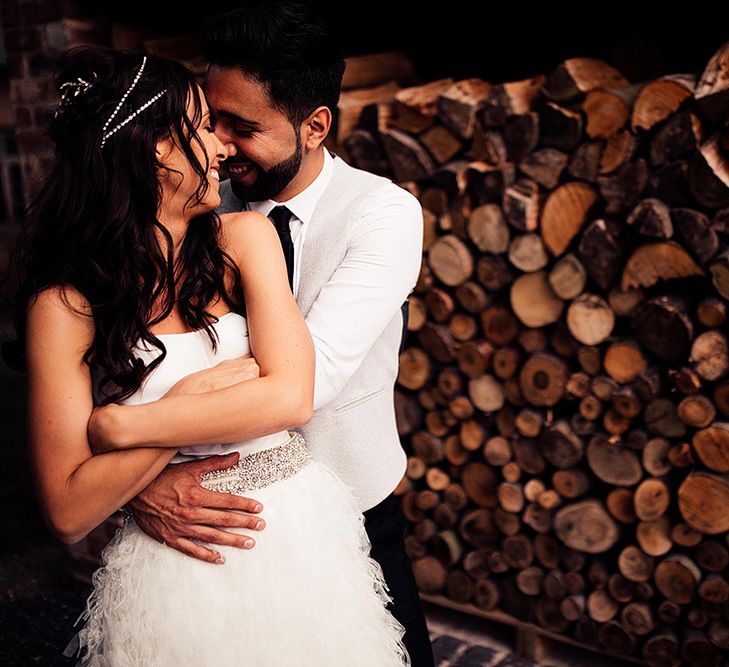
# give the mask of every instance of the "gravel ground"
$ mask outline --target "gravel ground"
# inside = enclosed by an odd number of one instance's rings
[[[62,655],[62,651],[76,631],[73,624],[82,610],[89,591],[71,577],[70,557],[66,546],[49,534],[35,498],[25,442],[26,376],[13,371],[0,359],[0,454],[4,462],[0,469],[0,585],[0,664],[4,667],[38,665],[46,667],[73,665],[75,661]],[[0,339],[6,339],[7,320],[0,317]]]
[[[74,660],[63,656],[62,651],[76,631],[73,625],[83,608],[88,588],[70,578],[70,558],[64,545],[50,537],[36,546],[5,555],[0,564],[0,662],[4,667],[37,665],[48,666],[76,664]]]

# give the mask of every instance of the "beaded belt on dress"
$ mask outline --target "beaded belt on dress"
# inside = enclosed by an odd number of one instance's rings
[[[312,456],[305,444],[304,436],[294,431],[292,437],[282,445],[252,453],[240,458],[236,464],[230,467],[204,473],[201,477],[201,485],[208,489],[221,492],[238,493],[261,488],[291,476],[311,462]]]

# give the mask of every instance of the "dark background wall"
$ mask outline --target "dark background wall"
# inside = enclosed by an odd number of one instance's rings
[[[729,11],[723,3],[695,2],[672,10],[668,3],[623,2],[531,3],[502,0],[498,2],[407,2],[376,0],[361,2],[329,2],[300,0],[321,12],[340,35],[349,55],[397,49],[406,50],[425,79],[479,77],[495,81],[516,80],[548,72],[565,59],[578,56],[602,58],[617,68],[633,83],[677,71],[699,73],[718,46],[729,38]],[[194,11],[180,12],[179,2],[168,0],[153,3],[137,0],[123,2],[80,0],[76,3],[86,13],[145,25],[174,34],[183,31],[193,31],[203,17],[240,6],[246,2],[224,1],[193,5]]]

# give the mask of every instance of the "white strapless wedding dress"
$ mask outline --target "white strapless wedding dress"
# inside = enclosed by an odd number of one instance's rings
[[[267,526],[261,531],[238,528],[225,529],[253,536],[257,543],[251,550],[215,545],[227,560],[222,566],[191,558],[148,537],[132,519],[119,529],[102,553],[102,566],[93,574],[93,589],[77,622],[86,620],[63,653],[80,655],[78,665],[104,667],[402,667],[411,665],[402,639],[405,630],[386,607],[390,599],[380,564],[369,556],[370,544],[355,497],[343,481],[322,463],[312,460],[299,433],[284,431],[257,439],[232,444],[182,448],[172,462],[238,450],[244,471],[213,477],[201,483],[209,488],[238,493],[242,481],[258,488],[239,493],[260,501]],[[204,331],[158,335],[167,349],[167,356],[126,404],[159,399],[180,377],[249,352],[246,318],[236,313],[226,313],[214,326],[220,339],[215,354]],[[138,346],[138,355],[148,361],[160,353],[157,349]]]

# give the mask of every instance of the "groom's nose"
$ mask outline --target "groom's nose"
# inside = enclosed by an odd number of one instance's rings
[[[227,142],[225,146],[228,156],[229,157],[235,156],[237,153],[237,148],[235,144],[231,142]]]

